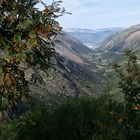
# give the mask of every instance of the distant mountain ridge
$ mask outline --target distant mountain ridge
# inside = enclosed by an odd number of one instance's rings
[[[125,28],[111,28],[95,29],[96,30],[90,29],[79,29],[69,28],[71,29],[66,29],[65,32],[66,32],[70,35],[76,38],[80,41],[85,45],[89,47],[90,48],[94,49],[95,48],[99,46],[97,45],[101,45],[99,44],[110,36],[116,34],[116,33],[121,31]]]
[[[115,31],[123,31],[121,30],[126,28],[121,27],[123,28],[119,27],[111,27],[109,28],[105,28],[93,29],[89,29],[75,28],[68,28],[63,31],[68,32],[79,32],[92,33],[103,32],[108,30]]]

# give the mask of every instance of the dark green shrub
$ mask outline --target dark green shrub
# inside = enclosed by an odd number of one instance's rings
[[[27,112],[17,120],[12,122],[11,123],[6,125],[4,130],[3,136],[4,136],[6,140],[62,140],[94,140],[92,139],[102,140],[123,139],[123,137],[122,132],[121,132],[119,127],[118,120],[122,115],[123,109],[123,105],[121,104],[116,103],[113,101],[108,97],[104,96],[96,99],[94,98],[80,99],[76,100],[68,101],[58,106],[54,109],[47,111],[44,109],[36,109],[32,111]]]

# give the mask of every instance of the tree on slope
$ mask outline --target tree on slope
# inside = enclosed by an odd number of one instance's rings
[[[125,113],[122,121],[124,122],[124,131],[125,135],[128,140],[135,139],[139,139],[140,135],[140,67],[139,67],[136,55],[131,50],[127,50],[126,52],[127,60],[125,64],[122,67],[115,65],[114,66],[118,74],[120,80],[119,81],[119,87],[124,95],[125,103]]]

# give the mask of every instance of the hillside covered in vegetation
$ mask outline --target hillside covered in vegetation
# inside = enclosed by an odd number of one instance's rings
[[[53,2],[50,6],[40,0],[0,0],[0,140],[76,140],[139,140],[140,136],[140,70],[138,53],[139,51],[139,25],[130,28],[117,33],[116,29],[109,31],[101,32],[101,40],[97,34],[98,43],[102,45],[97,50],[92,50],[75,38],[63,31],[56,18],[68,13],[65,9],[60,7],[61,1]],[[42,5],[43,9],[41,10],[35,7],[37,4]],[[113,35],[108,38],[109,34]]]

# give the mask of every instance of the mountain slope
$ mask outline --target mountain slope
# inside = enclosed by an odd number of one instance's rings
[[[76,62],[80,63],[84,63],[82,58],[87,56],[88,54],[92,52],[92,51],[75,38],[71,36],[64,32],[61,33],[61,35],[60,33],[56,39],[55,44],[56,53],[57,51],[59,54],[60,55]]]
[[[88,53],[91,53],[91,50],[78,41],[74,38],[65,33],[61,33],[55,40],[55,42],[54,46],[56,50],[59,54],[57,56],[54,60],[55,65],[53,69],[49,69],[48,74],[49,74],[48,78],[45,74],[42,74],[45,82],[43,85],[36,85],[36,86],[32,88],[32,97],[33,97],[47,105],[50,103],[54,103],[58,102],[63,99],[67,98],[76,97],[83,95],[87,95],[95,94],[98,92],[100,93],[101,89],[102,89],[100,85],[101,85],[102,77],[99,76],[96,71],[96,67],[94,65],[90,65],[87,61],[87,57]]]
[[[134,50],[140,51],[140,25],[137,25],[133,26],[109,38],[103,43],[99,49],[103,51],[110,51],[119,52],[123,52],[127,49],[130,48]]]

